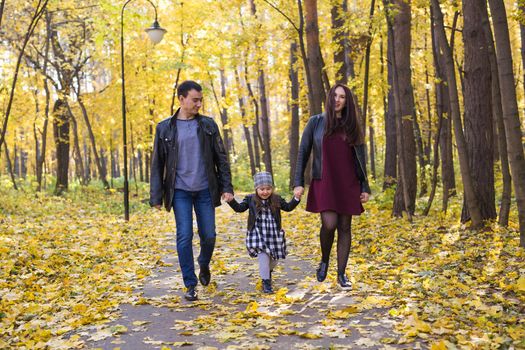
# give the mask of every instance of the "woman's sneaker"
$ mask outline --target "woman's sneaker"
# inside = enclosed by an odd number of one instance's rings
[[[340,287],[344,290],[349,290],[352,288],[352,284],[351,283],[348,279],[344,273],[342,274],[338,274],[338,276],[337,281]]]
[[[271,283],[271,279],[262,279],[262,284],[263,292],[267,294],[272,294],[273,292],[272,286]]]

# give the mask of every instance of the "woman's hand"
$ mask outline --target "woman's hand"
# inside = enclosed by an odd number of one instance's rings
[[[362,192],[360,196],[361,203],[366,203],[369,199],[369,193],[365,192]]]

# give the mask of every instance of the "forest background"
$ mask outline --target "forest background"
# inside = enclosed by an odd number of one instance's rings
[[[436,220],[444,231],[469,229],[468,239],[490,232],[492,244],[495,240],[508,255],[496,272],[498,293],[515,301],[507,305],[509,328],[495,332],[523,345],[523,323],[511,318],[523,311],[525,280],[522,249],[525,245],[525,162],[523,149],[525,68],[525,3],[499,0],[428,1],[280,0],[132,1],[123,13],[124,27],[128,156],[132,220],[147,219],[147,194],[151,153],[155,124],[173,114],[177,107],[176,86],[187,78],[203,84],[205,99],[202,114],[212,116],[220,127],[231,165],[235,190],[251,191],[253,174],[261,169],[273,172],[278,192],[289,193],[301,132],[309,117],[322,112],[326,92],[336,81],[349,85],[354,93],[367,148],[367,165],[374,195],[371,205],[383,213],[378,218],[416,225]],[[43,219],[52,214],[55,201],[67,200],[76,208],[82,201],[108,204],[97,207],[98,215],[118,218],[122,212],[123,162],[121,91],[120,21],[123,3],[111,1],[0,1],[0,174],[2,241],[3,307],[17,305],[4,296],[15,284],[13,270],[31,268],[29,260],[20,260],[22,246],[31,230],[22,215]],[[152,4],[156,6],[160,25],[168,31],[162,41],[154,46],[143,31],[152,24],[155,14]],[[8,331],[20,314],[0,310],[0,318]],[[495,254],[488,240],[480,254]],[[49,213],[31,206],[49,206]],[[499,299],[489,305],[501,305]]]

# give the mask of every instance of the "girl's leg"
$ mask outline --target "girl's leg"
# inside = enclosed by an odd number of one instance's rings
[[[338,275],[344,274],[345,272],[349,256],[351,245],[351,223],[352,215],[338,215],[337,226],[338,235],[337,246]]]
[[[263,252],[259,252],[258,255],[259,268],[259,272],[261,277],[261,279],[266,280],[270,279],[270,263],[271,259],[269,255]]]
[[[269,263],[270,271],[270,276],[271,278],[271,273],[274,269],[276,266],[278,262],[279,261],[270,257],[270,265]]]
[[[321,213],[321,219],[322,225],[320,231],[320,238],[322,257],[322,262],[328,264],[330,254],[334,239],[335,230],[337,226],[338,220],[338,214],[332,211],[326,211]]]

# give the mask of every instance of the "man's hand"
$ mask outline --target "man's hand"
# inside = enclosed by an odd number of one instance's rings
[[[296,186],[298,187],[295,187],[293,193],[294,191],[294,196],[299,199],[301,199],[302,196],[304,192],[304,187],[300,186]]]
[[[232,193],[230,193],[226,192],[222,194],[222,199],[227,202],[229,202],[233,200],[234,196]]]
[[[365,192],[361,193],[360,197],[361,203],[366,203],[369,199],[369,193]]]
[[[161,209],[161,205],[155,205],[154,208],[160,211]]]

